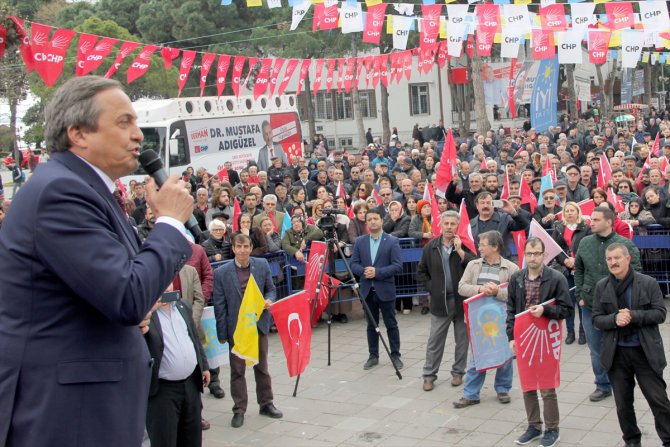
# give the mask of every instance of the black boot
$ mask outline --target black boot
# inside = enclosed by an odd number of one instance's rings
[[[586,344],[586,338],[584,333],[582,332],[579,333],[578,343],[579,345],[583,345]]]
[[[565,344],[569,345],[575,342],[575,335],[574,331],[569,331],[566,338],[565,343]]]

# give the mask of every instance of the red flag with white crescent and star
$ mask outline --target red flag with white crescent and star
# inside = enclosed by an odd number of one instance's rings
[[[309,363],[311,356],[311,342],[312,328],[310,322],[311,307],[307,296],[307,292],[303,290],[280,300],[272,304],[269,309],[281,340],[290,377],[294,377],[304,371]]]

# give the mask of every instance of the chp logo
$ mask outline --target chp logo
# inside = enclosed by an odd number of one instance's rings
[[[195,145],[194,148],[194,152],[197,154],[205,152],[208,150],[208,146],[206,145]]]
[[[337,25],[338,17],[339,15],[337,6],[328,6],[324,8],[322,20],[325,26],[333,27]]]
[[[565,13],[563,9],[563,4],[557,5],[551,5],[546,8],[544,13],[545,23],[546,26],[551,29],[564,28],[565,26]]]
[[[481,13],[480,18],[480,25],[491,28],[497,28],[499,15],[497,9],[498,8],[485,7]]]
[[[525,348],[521,354],[521,358],[527,362],[528,366],[538,363],[542,363],[551,359],[556,361],[560,360],[561,346],[561,327],[557,320],[550,320],[545,328],[533,323],[523,332],[519,338],[521,345]]]

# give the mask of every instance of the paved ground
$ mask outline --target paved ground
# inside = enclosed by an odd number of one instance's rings
[[[276,406],[284,412],[284,419],[275,420],[260,416],[254,398],[253,373],[248,369],[250,403],[243,428],[230,428],[232,402],[229,396],[229,370],[222,366],[222,380],[227,396],[219,401],[208,393],[204,396],[205,416],[211,423],[211,430],[204,432],[204,446],[333,446],[513,446],[513,440],[526,429],[525,412],[518,380],[515,373],[511,404],[503,405],[497,402],[493,388],[493,374],[489,373],[481,397],[481,404],[461,410],[454,409],[451,403],[461,397],[462,387],[454,388],[448,383],[453,349],[453,338],[450,332],[441,374],[432,392],[423,392],[421,375],[430,318],[416,311],[409,315],[398,315],[402,343],[401,350],[405,367],[402,371],[403,380],[397,379],[387,356],[381,355],[379,366],[367,372],[361,367],[368,357],[364,323],[360,311],[345,325],[334,323],[332,329],[332,365],[327,367],[327,331],[325,323],[315,330],[312,341],[312,361],[301,379],[297,397],[291,397],[295,381],[288,376],[279,338],[275,335],[270,338],[270,362]],[[588,395],[594,388],[587,347],[576,344],[564,347],[561,365],[561,385],[558,395],[561,418],[560,428],[561,446],[621,446],[622,442],[613,397],[596,404],[588,401]],[[660,445],[649,409],[638,389],[636,393],[637,413],[645,447]],[[666,323],[661,329],[664,340],[670,337],[670,325]],[[669,344],[666,340],[666,357]]]

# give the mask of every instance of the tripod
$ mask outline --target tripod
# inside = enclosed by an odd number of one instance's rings
[[[322,265],[320,270],[310,317],[310,324],[313,319],[316,311],[317,303],[322,287],[326,287],[329,292],[341,286],[334,286],[332,283],[332,277],[335,273],[335,261],[332,256],[334,253],[338,253],[343,261],[350,278],[344,285],[351,284],[351,288],[361,304],[368,321],[375,326],[375,331],[385,350],[390,359],[392,359],[390,350],[382,334],[378,323],[376,323],[372,313],[364,297],[360,296],[359,285],[355,278],[348,261],[345,257],[336,237],[334,228],[323,229],[326,240],[326,258]],[[328,330],[328,366],[331,366],[331,337],[332,315],[329,311],[327,324]],[[329,265],[328,282],[323,285],[323,276],[326,271],[326,265]],[[401,381],[403,377],[393,361],[391,361],[397,376]],[[293,396],[296,396],[300,375],[298,375],[296,381]]]

